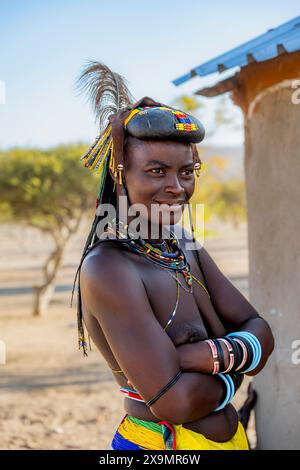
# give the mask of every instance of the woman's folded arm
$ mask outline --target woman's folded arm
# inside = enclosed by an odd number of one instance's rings
[[[242,331],[246,331],[255,335],[259,341],[261,346],[261,358],[257,367],[246,375],[255,375],[264,367],[268,359],[274,348],[274,338],[270,327],[266,320],[262,317],[250,303],[242,294],[221,271],[205,249],[201,247],[199,254],[203,271],[211,297],[212,303],[217,313],[226,326],[227,332]]]

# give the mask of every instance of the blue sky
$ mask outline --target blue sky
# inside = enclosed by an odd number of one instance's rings
[[[196,78],[177,88],[170,81],[199,64],[299,15],[299,0],[275,0],[243,2],[234,0],[220,1],[146,0],[107,1],[97,0],[11,0],[1,3],[0,18],[0,80],[5,83],[6,95],[5,104],[0,104],[0,148],[15,146],[51,146],[60,143],[83,141],[90,142],[97,133],[92,113],[86,98],[75,91],[74,82],[82,67],[88,59],[98,60],[105,63],[128,80],[129,87],[136,99],[148,95],[162,102],[169,103],[182,93],[191,93],[199,88],[213,83],[225,75],[215,74],[205,78]],[[232,131],[225,128],[219,131],[207,143],[219,145],[240,145],[243,141],[242,131]],[[207,110],[204,117],[204,124],[209,121],[216,99],[206,99]],[[239,118],[240,111],[232,105],[233,110]]]

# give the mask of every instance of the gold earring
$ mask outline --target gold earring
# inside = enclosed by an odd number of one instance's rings
[[[121,186],[122,184],[122,172],[124,168],[123,164],[119,164],[117,165],[118,175],[119,181],[118,181]]]
[[[194,168],[195,170],[196,176],[200,176],[201,163],[198,162],[194,164]]]

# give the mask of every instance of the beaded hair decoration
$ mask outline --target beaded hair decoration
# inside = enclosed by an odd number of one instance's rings
[[[117,169],[117,166],[114,155],[114,150],[112,132],[112,126],[110,123],[105,130],[100,136],[96,138],[92,145],[88,150],[87,153],[82,156],[80,160],[84,161],[84,166],[96,172],[98,175],[104,168],[108,163],[108,168],[110,169],[112,174],[117,178],[118,176],[118,181],[122,186],[121,172],[122,168]],[[125,126],[133,116],[139,112],[142,108],[138,108],[132,110],[124,122]]]

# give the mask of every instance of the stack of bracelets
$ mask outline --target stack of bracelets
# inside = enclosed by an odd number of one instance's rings
[[[246,331],[239,331],[230,333],[224,337],[205,340],[210,346],[214,363],[212,374],[220,378],[225,386],[224,395],[220,405],[213,411],[218,411],[224,408],[232,399],[243,380],[243,374],[251,371],[257,367],[261,359],[261,346],[259,341],[255,335]],[[225,344],[229,354],[229,365],[225,370],[225,361],[221,343]]]
[[[252,333],[245,331],[239,331],[230,333],[224,337],[205,340],[210,346],[214,363],[212,374],[216,376],[221,382],[224,388],[224,394],[218,407],[214,410],[215,412],[223,409],[230,403],[241,384],[244,378],[243,374],[255,369],[261,360],[261,346],[259,340]],[[155,403],[167,390],[177,382],[184,371],[179,370],[175,376],[153,397],[146,403],[136,390],[124,387],[120,387],[120,391],[127,397],[137,401],[143,402],[149,407]],[[221,345],[222,341],[225,344],[229,354],[229,365],[225,370],[225,360],[223,351]]]

